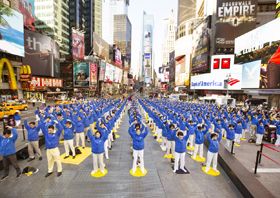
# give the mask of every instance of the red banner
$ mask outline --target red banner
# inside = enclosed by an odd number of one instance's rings
[[[96,84],[97,82],[97,64],[93,63],[90,63],[90,85]]]

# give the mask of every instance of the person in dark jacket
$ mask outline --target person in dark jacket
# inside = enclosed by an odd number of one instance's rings
[[[36,126],[35,122],[29,122],[29,124],[28,125],[27,120],[25,120],[24,123],[24,125],[27,131],[28,147],[28,151],[29,157],[28,162],[29,162],[35,159],[34,150],[35,150],[37,155],[39,156],[39,160],[42,160],[42,155],[41,151],[39,147],[39,137],[40,125]]]
[[[9,172],[9,164],[13,164],[12,165],[16,170],[17,174],[17,178],[20,177],[21,173],[21,171],[18,164],[17,165],[16,151],[15,144],[18,137],[17,131],[16,129],[9,126],[7,126],[4,131],[3,136],[0,136],[0,155],[3,156],[4,175],[1,179],[1,181],[6,180],[4,179],[8,178]]]

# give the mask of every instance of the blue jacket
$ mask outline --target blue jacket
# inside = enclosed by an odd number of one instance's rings
[[[234,140],[235,138],[235,129],[229,129],[227,126],[226,131],[226,139],[229,140]]]
[[[27,131],[28,136],[27,140],[28,138],[28,141],[38,141],[39,139],[39,134],[40,128],[39,124],[37,127],[32,128],[27,124],[27,120],[25,120],[24,123],[24,125]]]
[[[90,128],[87,133],[87,135],[89,138],[91,142],[91,145],[92,153],[97,154],[105,153],[104,152],[104,144],[106,140],[105,135],[104,137],[102,133],[101,132],[101,136],[100,138],[96,138],[95,135],[94,137]]]
[[[71,128],[69,128],[64,125],[63,128],[64,136],[64,140],[72,140],[74,138],[74,134],[75,126],[74,127],[73,122]]]
[[[85,128],[85,127],[82,121],[78,121],[75,123],[75,127],[76,133],[80,133],[84,132]]]
[[[0,155],[5,156],[11,155],[16,153],[15,143],[18,137],[17,131],[14,127],[12,130],[12,137],[8,138],[6,138],[2,136],[0,136]]]
[[[265,131],[264,125],[257,124],[257,129],[256,133],[259,134],[263,135]]]
[[[242,129],[243,131],[242,123],[241,125],[237,124],[235,128],[235,133],[238,134],[242,134]]]
[[[21,120],[21,116],[19,114],[15,114],[14,117],[15,120]]]
[[[45,127],[41,127],[43,133],[45,138],[45,141],[46,149],[52,149],[58,147],[59,143],[60,136],[63,129],[61,125],[60,124],[56,124],[56,130],[54,134],[52,134],[48,133],[48,129]]]
[[[201,130],[201,131],[197,129],[195,131],[195,144],[199,144],[199,145],[204,143],[204,137],[208,130],[209,129]]]
[[[171,130],[169,127],[167,130],[167,140],[170,141],[174,141],[174,137],[176,136],[176,132],[174,128],[174,130]]]
[[[148,135],[148,131],[146,127],[145,126],[144,131],[143,133],[142,131],[140,135],[137,135],[135,131],[131,130],[129,130],[129,133],[132,138],[133,142],[133,149],[136,150],[143,150],[144,148],[144,140],[147,135]]]
[[[207,135],[207,139],[209,143],[208,151],[212,153],[217,153],[219,150],[219,142],[221,141],[222,137],[221,133],[219,133],[218,138],[217,140],[213,140],[211,139],[211,135],[209,132]]]
[[[183,138],[181,141],[175,134],[174,140],[175,138],[175,152],[179,153],[183,153],[186,152],[186,147],[187,141],[189,137],[189,133],[187,133]]]

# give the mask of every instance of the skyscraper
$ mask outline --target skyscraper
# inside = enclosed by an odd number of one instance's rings
[[[129,0],[103,0],[102,5],[102,38],[108,43],[112,45],[114,42],[114,15],[128,15],[128,12]]]
[[[68,56],[70,51],[69,46],[70,42],[69,40],[70,36],[69,23],[69,9],[68,0],[61,1],[51,0],[36,0],[34,1],[35,9],[35,15],[39,20],[40,22],[35,24],[37,30],[41,31],[50,36],[56,41],[57,41],[60,47],[60,51],[61,57],[65,57],[67,54]]]
[[[96,34],[98,34],[101,38],[102,36],[102,1],[104,0],[95,0],[94,5],[94,30]]]
[[[95,1],[93,0],[84,0],[84,4],[83,11],[84,22],[85,42],[85,56],[90,55],[91,51],[92,53],[93,44],[93,40],[94,24],[95,23],[94,16],[94,6]]]
[[[153,79],[152,80],[153,74],[153,68],[154,70],[153,63],[153,38],[154,20],[154,16],[152,15],[146,14],[146,12],[143,12],[143,24],[142,43],[142,69],[140,75],[140,81],[144,81],[147,84],[151,84]]]
[[[176,30],[176,25],[175,16],[173,11],[172,9],[170,16],[166,19],[165,20],[165,33],[163,47],[162,49],[163,51],[162,63],[163,65],[167,65],[169,61],[169,54],[173,51],[174,51],[175,40]]]
[[[125,57],[124,60],[128,65],[126,66],[129,66],[131,61],[131,40],[132,28],[131,23],[127,15],[114,15],[114,44],[116,44],[121,51],[122,55]]]

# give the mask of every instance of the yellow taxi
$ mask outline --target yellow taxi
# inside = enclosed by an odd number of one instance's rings
[[[27,104],[17,103],[4,103],[0,106],[10,110],[17,110],[24,111],[22,110],[26,111],[28,110],[28,106]]]
[[[0,108],[0,119],[3,119],[4,116],[8,116],[13,115],[18,111],[16,110],[4,108]]]

